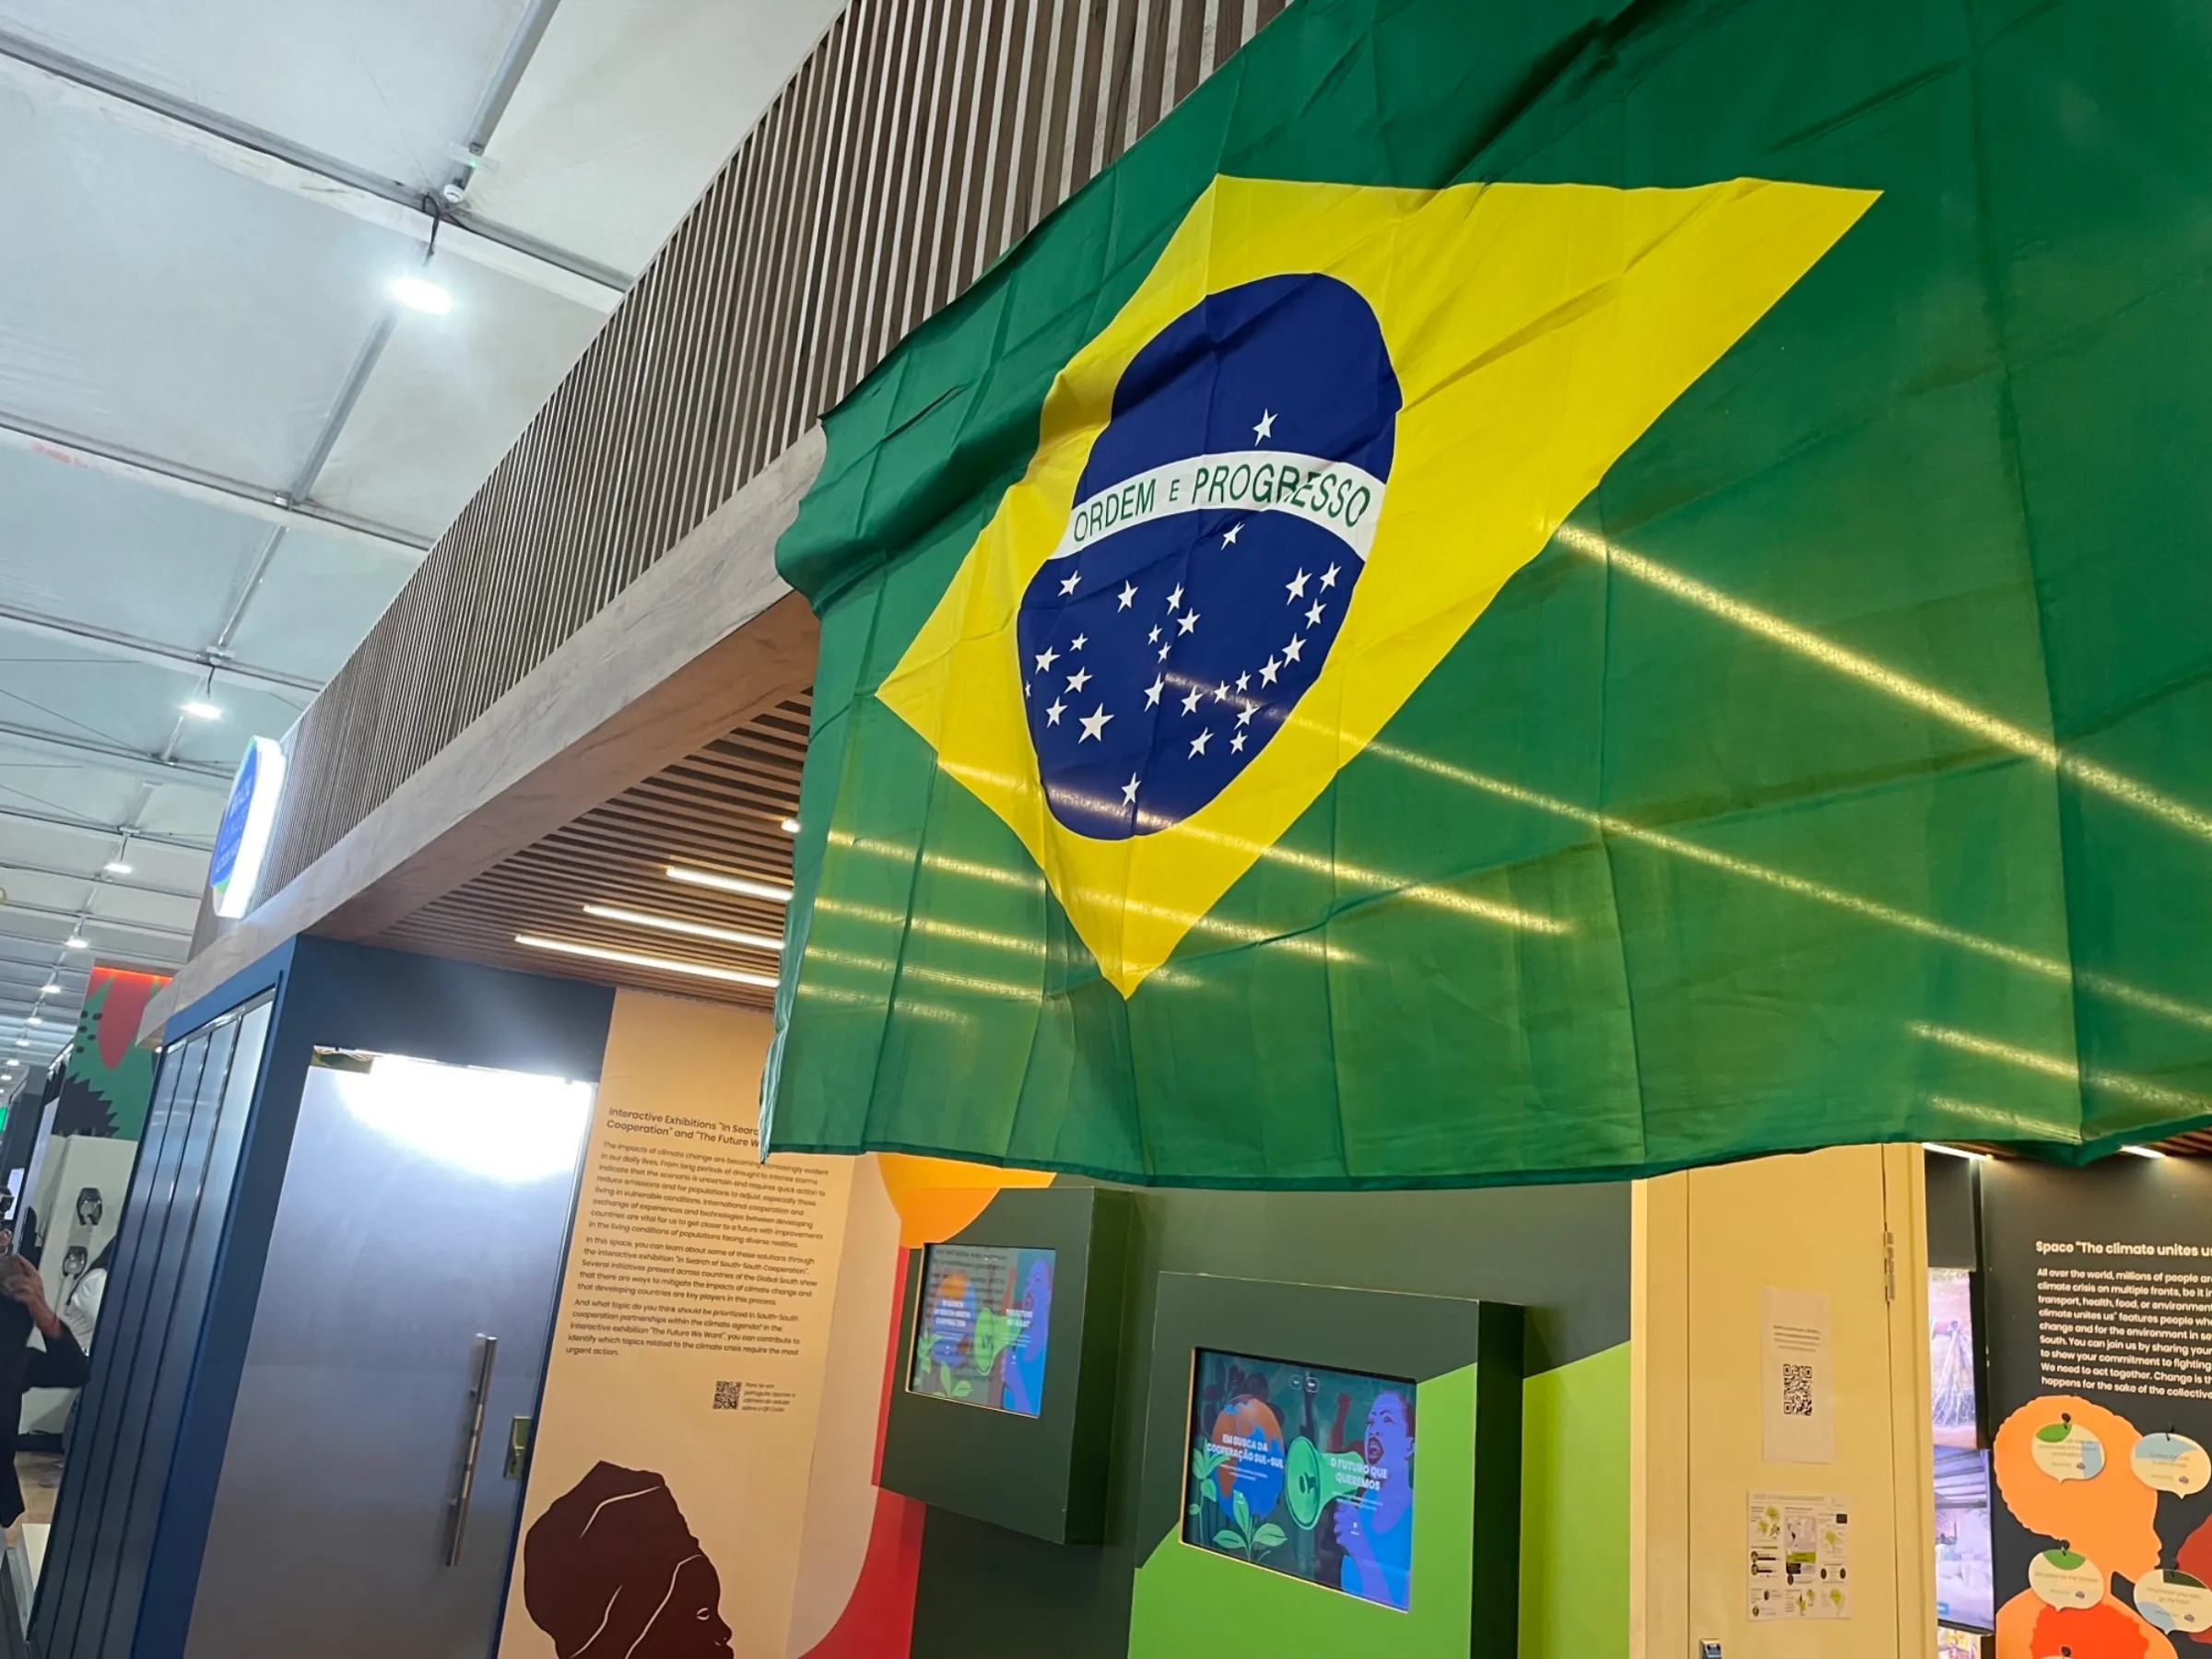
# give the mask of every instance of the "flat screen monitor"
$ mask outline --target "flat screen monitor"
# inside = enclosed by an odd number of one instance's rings
[[[1289,1361],[1199,1349],[1194,1364],[1183,1539],[1192,1546],[1402,1611],[1411,1607],[1417,1390],[1404,1379],[1310,1366]]]
[[[1994,1602],[1991,1522],[1989,1452],[1938,1445],[1935,1452],[1937,1618],[1943,1626],[1984,1633],[1994,1631]]]
[[[1935,1445],[1972,1451],[1979,1443],[1974,1329],[1971,1271],[1936,1267],[1929,1273],[1929,1329],[1931,1347],[1932,1411]]]
[[[1056,1252],[1051,1249],[950,1243],[929,1246],[924,1259],[921,1303],[909,1376],[911,1393],[1030,1418],[1041,1416],[1047,1364]]]

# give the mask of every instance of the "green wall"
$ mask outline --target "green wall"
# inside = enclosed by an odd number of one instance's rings
[[[912,1653],[924,1659],[1128,1659],[1134,1578],[1155,1540],[1136,1536],[1137,1475],[1151,1371],[1155,1280],[1160,1272],[1189,1272],[1510,1301],[1529,1309],[1524,1432],[1521,1651],[1524,1659],[1601,1659],[1628,1653],[1630,1188],[1615,1184],[1431,1192],[1295,1194],[1139,1191],[1120,1390],[1109,1542],[1100,1548],[1059,1548],[936,1510],[926,1520]],[[1301,1632],[1308,1655],[1366,1659],[1370,1643],[1333,1629],[1325,1615]],[[1161,1560],[1147,1571],[1172,1577],[1182,1564]]]

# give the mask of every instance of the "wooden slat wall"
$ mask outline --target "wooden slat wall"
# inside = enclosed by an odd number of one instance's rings
[[[1129,146],[1282,7],[1287,0],[855,0],[824,37],[552,396],[354,654],[298,724],[265,890],[275,891],[315,860],[549,652],[845,394],[907,332],[965,288],[1006,247]]]

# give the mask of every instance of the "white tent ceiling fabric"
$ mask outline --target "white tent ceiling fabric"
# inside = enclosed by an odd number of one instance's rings
[[[91,958],[169,970],[184,959],[230,771],[253,735],[280,735],[343,661],[592,338],[625,281],[643,266],[833,18],[842,0],[0,0],[0,1100],[67,1041]],[[461,209],[426,271],[422,201],[451,179],[511,60],[524,63]],[[406,273],[426,274],[453,298],[441,317],[394,306],[385,285]],[[217,721],[182,712],[202,699],[221,708]]]

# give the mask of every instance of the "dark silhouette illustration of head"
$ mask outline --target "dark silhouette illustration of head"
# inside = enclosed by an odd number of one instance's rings
[[[719,1615],[719,1576],[691,1532],[663,1476],[601,1462],[549,1507],[527,1532],[523,1549],[524,1601],[533,1621],[552,1639],[559,1659],[729,1659],[731,1630]]]
[[[88,1186],[80,1190],[76,1202],[76,1216],[79,1225],[97,1226],[104,1215],[104,1198],[100,1189]]]

